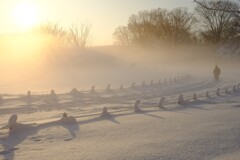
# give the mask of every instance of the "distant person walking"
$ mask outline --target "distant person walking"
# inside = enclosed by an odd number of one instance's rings
[[[220,68],[216,65],[213,72],[215,80],[219,80],[219,77],[221,72]]]

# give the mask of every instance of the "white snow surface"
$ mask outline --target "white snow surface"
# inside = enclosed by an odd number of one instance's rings
[[[0,159],[5,160],[44,160],[48,159],[55,160],[145,160],[222,160],[238,160],[240,156],[240,90],[226,94],[224,89],[227,88],[231,91],[233,86],[239,83],[239,76],[232,76],[235,78],[225,79],[218,82],[211,79],[201,79],[192,77],[191,79],[165,84],[156,84],[133,88],[111,90],[94,93],[84,93],[80,92],[79,95],[72,96],[68,94],[62,94],[53,99],[49,96],[45,95],[33,95],[30,100],[23,96],[5,97],[5,101],[0,105],[0,125],[3,126],[7,124],[9,117],[13,114],[18,114],[18,123],[16,127],[9,132],[9,130],[0,130]],[[64,112],[76,118],[77,123],[62,123],[61,118]],[[134,103],[138,99],[142,100],[140,106],[141,112],[136,113],[133,109]],[[177,98],[181,93],[187,99],[184,105],[177,105]],[[161,97],[165,97],[166,101],[163,109],[158,109],[158,102]],[[107,107],[108,111],[111,115],[106,117],[100,115],[104,106]],[[194,93],[201,96],[195,102],[192,98]],[[217,88],[221,88],[220,96],[216,95]],[[209,90],[210,97],[208,98],[203,95]]]

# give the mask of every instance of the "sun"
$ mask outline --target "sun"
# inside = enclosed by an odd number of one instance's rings
[[[14,19],[20,30],[25,30],[30,28],[37,24],[39,20],[39,15],[37,7],[30,3],[21,3],[15,6],[17,7],[14,8],[13,15]]]

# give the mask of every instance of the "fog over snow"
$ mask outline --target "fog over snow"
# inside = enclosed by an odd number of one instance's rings
[[[9,128],[8,120],[11,115],[16,114],[18,121],[11,123],[13,129],[0,129],[0,159],[16,160],[33,159],[37,160],[46,159],[60,160],[85,159],[93,160],[98,159],[167,159],[212,159],[216,160],[231,159],[236,159],[240,156],[239,147],[240,136],[239,119],[240,94],[239,77],[239,64],[232,60],[222,59],[219,55],[210,54],[212,49],[206,48],[183,47],[176,50],[172,49],[153,50],[146,48],[125,48],[113,46],[109,47],[93,47],[83,52],[72,50],[63,51],[57,50],[48,54],[42,54],[28,55],[28,59],[18,59],[7,54],[3,54],[5,61],[1,58],[1,90],[2,96],[0,110],[0,125]],[[217,64],[221,70],[220,81],[215,81],[213,77],[213,69]],[[178,95],[184,95],[184,104],[178,104]],[[134,111],[134,104],[136,100],[141,100],[139,104],[135,105],[138,109]],[[165,96],[165,100],[160,106],[159,99]],[[107,114],[101,114],[105,106]],[[195,92],[198,99],[192,99]],[[68,113],[64,120],[63,113]],[[210,97],[205,97],[208,91]],[[216,94],[219,87],[219,95]],[[51,94],[50,89],[54,89]]]
[[[1,24],[0,31],[0,160],[151,160],[239,160],[240,154],[240,47],[240,1],[215,0],[170,0],[166,1],[146,0],[113,1],[103,0],[90,0],[86,1],[72,0],[65,1],[21,0],[16,1],[0,0],[0,20]]]
[[[99,89],[104,89],[109,83],[114,88],[119,88],[120,85],[129,86],[134,82],[140,84],[144,81],[149,82],[152,80],[156,81],[185,74],[190,74],[197,76],[208,78],[212,78],[212,71],[215,65],[219,65],[223,72],[222,76],[231,76],[233,72],[237,72],[238,62],[224,57],[220,54],[214,54],[213,49],[206,47],[193,47],[186,46],[170,48],[153,49],[140,47],[138,48],[132,48],[113,46],[93,47],[84,51],[79,51],[72,49],[63,50],[54,48],[45,50],[43,49],[39,51],[38,45],[31,48],[25,48],[24,45],[12,50],[10,46],[2,49],[0,68],[1,75],[2,75],[0,87],[2,93],[24,93],[28,91],[47,93],[52,89],[62,93],[67,92],[74,88],[82,90],[90,89],[93,84]]]

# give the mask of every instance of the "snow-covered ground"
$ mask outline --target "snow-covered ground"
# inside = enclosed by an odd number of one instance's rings
[[[7,124],[9,117],[13,114],[18,114],[18,123],[9,133],[9,130],[0,130],[0,158],[10,160],[23,160],[27,159],[42,160],[48,159],[55,160],[77,160],[81,159],[92,160],[100,159],[105,160],[119,159],[134,160],[159,160],[157,159],[170,160],[176,159],[183,160],[206,159],[223,160],[227,159],[238,160],[240,156],[240,90],[238,87],[236,92],[233,92],[233,86],[239,84],[239,74],[228,78],[226,77],[219,81],[215,81],[210,78],[205,78],[193,77],[169,83],[170,82],[158,84],[156,80],[154,84],[149,85],[149,82],[142,86],[139,84],[131,88],[102,90],[94,92],[77,92],[74,94],[40,95],[31,95],[30,97],[18,95],[7,95],[3,96],[3,101],[0,107],[0,125],[3,126]],[[77,122],[69,123],[60,120],[64,112],[76,118]],[[134,104],[137,99],[141,100],[140,106],[141,112],[134,112],[133,108]],[[162,96],[166,98],[164,105],[165,109],[160,109],[157,104]],[[181,93],[186,100],[186,103],[181,105],[177,104],[178,97]],[[101,116],[102,108],[106,106],[111,116]],[[195,92],[198,98],[195,102],[192,98]],[[220,88],[220,96],[216,95],[217,88]],[[208,90],[210,97],[204,96]],[[229,92],[225,93],[227,87]]]

